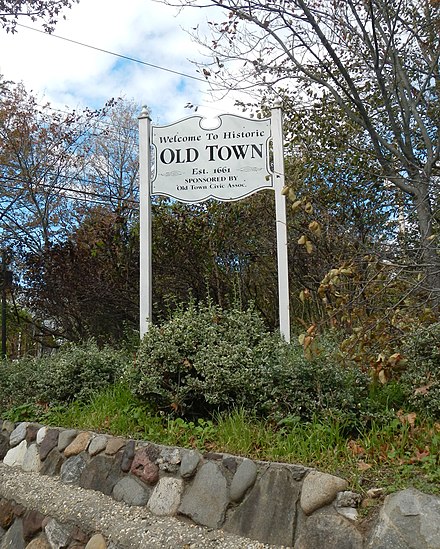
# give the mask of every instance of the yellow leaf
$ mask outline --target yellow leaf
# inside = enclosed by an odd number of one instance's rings
[[[383,370],[381,370],[378,375],[378,377],[379,381],[383,384],[386,384],[388,380],[387,379],[386,372]]]
[[[304,343],[305,337],[306,339],[306,334],[300,334],[298,337],[298,341],[300,345],[303,345]]]
[[[309,202],[307,202],[304,208],[305,212],[309,214],[313,213],[313,207],[311,203]]]
[[[313,244],[309,241],[307,239],[305,246],[306,244],[306,250],[308,254],[312,254],[314,249]]]
[[[309,228],[316,236],[320,237],[321,235],[321,228],[320,224],[316,221],[312,221],[309,225]]]
[[[302,202],[301,200],[296,200],[292,205],[291,207],[293,212],[297,211],[301,206]]]
[[[288,196],[289,198],[293,203],[296,199],[296,193],[292,190],[294,189],[290,188],[289,191]]]
[[[281,189],[281,194],[285,196],[287,196],[289,193],[290,188],[288,186],[284,186],[282,190]]]
[[[307,236],[303,235],[298,239],[298,244],[301,245],[305,245],[307,241],[306,237]]]

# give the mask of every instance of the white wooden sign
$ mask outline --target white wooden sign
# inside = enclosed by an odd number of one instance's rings
[[[139,162],[140,184],[140,333],[141,337],[147,332],[152,319],[151,195],[168,196],[182,202],[195,203],[212,198],[224,201],[232,201],[246,197],[261,189],[272,188],[275,192],[278,274],[280,332],[286,341],[290,341],[288,270],[286,215],[285,197],[281,193],[284,186],[284,167],[282,117],[281,107],[277,106],[272,109],[271,119],[259,120],[248,119],[234,115],[222,115],[218,117],[218,123],[213,129],[204,127],[204,119],[196,115],[167,126],[152,127],[148,109],[144,108],[139,118],[139,141],[140,153]],[[269,141],[273,144],[272,171],[269,165]]]
[[[241,199],[261,189],[272,187],[272,174],[269,169],[269,154],[268,149],[271,136],[270,120],[253,120],[234,115],[220,115],[218,119],[218,126],[213,129],[203,129],[203,117],[194,116],[166,126],[152,128],[153,161],[152,194],[169,196],[183,202],[194,203],[213,198],[224,201],[229,201]]]

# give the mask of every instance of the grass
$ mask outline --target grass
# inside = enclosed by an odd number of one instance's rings
[[[241,410],[236,410],[227,415],[220,415],[209,420],[187,421],[158,414],[134,397],[125,385],[117,384],[97,393],[86,403],[74,402],[68,406],[39,409],[34,406],[26,405],[12,409],[2,417],[16,421],[31,420],[50,425],[102,432],[169,445],[197,448],[201,451],[217,451],[261,460],[294,463],[315,468],[347,479],[352,489],[362,493],[373,487],[384,489],[384,494],[411,486],[429,493],[440,494],[440,423],[416,418],[414,414],[398,414],[386,423],[375,423],[354,433],[343,422],[330,418],[326,421],[315,420],[305,423],[298,418],[288,418],[276,424],[253,417]]]

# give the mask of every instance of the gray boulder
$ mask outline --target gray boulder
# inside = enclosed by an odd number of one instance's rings
[[[292,546],[295,532],[297,502],[299,498],[301,484],[294,479],[287,467],[274,465],[269,468],[258,478],[241,505],[230,511],[223,529],[239,535],[277,545]]]
[[[414,489],[408,489],[387,496],[366,545],[366,549],[440,549],[440,498],[420,492]]]
[[[363,537],[352,522],[339,514],[333,508],[326,508],[318,511],[306,518],[305,523],[302,525],[301,532],[296,541],[293,549],[363,549]]]
[[[182,502],[179,508],[179,512],[193,519],[196,523],[213,528],[220,528],[223,523],[228,502],[227,483],[225,478],[218,465],[212,462],[207,462],[201,467],[196,476],[193,483],[184,495]]]

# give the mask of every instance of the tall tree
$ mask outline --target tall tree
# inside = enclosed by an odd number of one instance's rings
[[[285,0],[279,2],[264,0],[180,0],[179,4],[200,7],[213,6],[228,11],[228,18],[223,24],[212,22],[213,40],[199,38],[211,48],[214,61],[204,73],[214,80],[219,80],[226,89],[248,89],[263,88],[270,93],[278,93],[281,87],[298,101],[309,101],[311,94],[328,96],[364,138],[359,142],[345,144],[353,150],[364,145],[373,152],[377,173],[384,186],[393,186],[406,197],[412,208],[417,225],[418,264],[425,274],[422,284],[437,306],[440,301],[440,259],[437,251],[434,204],[439,171],[440,138],[438,125],[440,80],[439,66],[440,48],[440,6],[436,0]]]
[[[104,198],[110,210],[118,214],[128,225],[132,225],[138,219],[137,205],[139,201],[138,176],[138,117],[141,107],[134,102],[121,98],[107,102],[104,116],[99,120],[99,126],[90,137],[87,146],[87,159],[84,176],[88,184],[88,188]]]
[[[47,104],[42,106],[38,104],[36,98],[27,92],[23,86],[11,84],[2,90],[0,97],[0,177],[3,192],[0,198],[0,225],[2,246],[12,246],[24,252],[30,251],[38,252],[55,240],[65,237],[75,222],[72,199],[78,191],[84,188],[84,183],[81,179],[86,150],[85,144],[100,113],[88,111],[78,112],[63,112],[54,110]]]
[[[125,327],[137,327],[138,311],[138,300],[139,242],[135,231],[120,231],[121,219],[104,205],[89,209],[81,223],[64,241],[48,245],[41,254],[29,254],[27,260],[26,282],[25,289],[29,306],[41,324],[45,323],[59,336],[71,340],[79,340],[94,336],[100,341],[113,342],[123,338]]]

